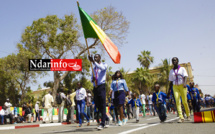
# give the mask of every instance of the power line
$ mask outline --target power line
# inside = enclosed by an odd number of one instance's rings
[[[200,86],[215,86],[215,85],[197,85]]]
[[[215,76],[203,75],[195,75],[193,76],[205,77],[215,77]]]

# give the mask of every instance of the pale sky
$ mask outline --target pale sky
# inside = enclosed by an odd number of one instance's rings
[[[150,50],[154,58],[154,62],[151,67],[157,66],[162,61],[160,60],[166,58],[170,59],[175,56],[179,58],[180,63],[184,63],[191,62],[193,70],[195,84],[198,83],[203,92],[213,95],[215,94],[215,75],[214,68],[215,62],[213,61],[215,56],[214,52],[215,48],[215,0],[209,0],[206,1],[202,0],[155,0],[137,0],[133,1],[129,0],[110,0],[106,1],[98,0],[79,0],[80,6],[89,14],[90,14],[97,10],[111,5],[116,7],[117,11],[122,11],[124,15],[130,22],[130,27],[127,39],[128,44],[122,44],[123,46],[119,48],[121,55],[121,65],[114,64],[108,56],[106,57],[106,63],[113,67],[113,71],[115,71],[122,67],[123,67],[127,70],[133,71],[140,66],[137,60],[137,55],[144,50]],[[0,57],[4,57],[17,51],[16,44],[21,40],[21,35],[26,27],[31,25],[33,21],[48,15],[57,15],[61,18],[66,14],[74,13],[79,22],[80,22],[77,6],[75,0],[39,0],[35,1],[23,0],[16,1],[12,0],[2,0],[0,6],[0,32],[1,42]],[[38,80],[38,84],[30,86],[35,91],[40,83],[41,87],[45,81],[53,80],[52,74],[50,75]]]

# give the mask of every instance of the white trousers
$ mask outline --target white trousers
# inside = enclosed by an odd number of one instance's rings
[[[53,122],[53,117],[52,112],[53,108],[47,108],[49,109],[44,109],[43,120],[45,122],[47,117],[47,113],[50,115],[48,116],[49,118],[48,117],[49,121],[49,122]]]

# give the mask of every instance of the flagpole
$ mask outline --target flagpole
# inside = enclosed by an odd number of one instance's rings
[[[89,47],[88,47],[88,42],[87,42],[87,39],[85,38],[86,46],[87,46],[88,55],[90,56],[90,52],[89,52],[89,49],[88,49]],[[92,62],[90,62],[90,65],[92,69],[93,77],[95,77],[95,74],[93,69]],[[97,81],[95,81],[95,88],[97,86]],[[78,3],[78,2],[77,2]],[[79,4],[78,5],[79,5]]]
[[[85,38],[86,45],[87,47],[88,55],[90,56],[89,48],[88,45],[87,38]],[[90,65],[92,69],[93,77],[95,77],[95,74],[93,69],[92,62],[90,62]],[[97,87],[97,81],[95,81],[95,87]],[[77,5],[79,8],[79,2],[77,0]]]

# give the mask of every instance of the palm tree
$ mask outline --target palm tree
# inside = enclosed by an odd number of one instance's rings
[[[139,54],[137,59],[140,63],[141,67],[142,65],[143,67],[148,69],[151,63],[153,63],[154,57],[149,55],[151,55],[151,52],[149,51],[144,51],[146,50],[142,51],[141,50],[141,54]]]
[[[133,75],[133,82],[137,85],[139,90],[138,92],[143,91],[145,94],[148,90],[147,88],[144,92],[143,87],[146,86],[148,87],[151,79],[151,76],[148,69],[146,68],[144,68],[140,67],[142,68],[137,68],[134,74]]]
[[[129,70],[126,71],[123,67],[121,69],[120,67],[120,72],[121,72],[127,84],[128,89],[130,90],[134,89],[134,85],[136,84],[133,83],[131,75],[129,74]]]
[[[169,85],[169,73],[172,68],[172,66],[170,64],[170,59],[168,62],[168,59],[164,59],[163,61],[162,59],[162,67],[160,69],[160,73],[159,82],[160,84],[165,86],[166,88],[166,93],[168,91]]]

